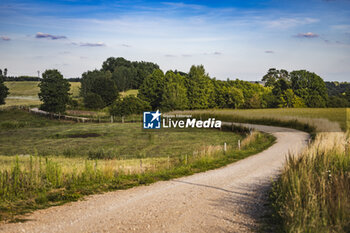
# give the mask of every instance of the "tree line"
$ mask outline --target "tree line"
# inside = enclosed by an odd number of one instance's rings
[[[122,58],[111,57],[102,63],[102,68],[98,70],[88,71],[82,74],[82,77],[70,81],[81,81],[80,95],[83,107],[91,109],[109,108],[110,114],[124,116],[149,110],[160,109],[164,111],[192,109],[222,108],[247,109],[257,108],[302,107],[350,107],[350,83],[324,82],[322,78],[315,73],[304,70],[300,70],[289,72],[285,70],[270,69],[262,78],[264,85],[240,80],[218,80],[211,78],[202,65],[191,67],[188,73],[170,70],[164,73],[157,64],[149,62],[132,62]],[[78,102],[69,97],[69,80],[63,78],[58,70],[47,70],[42,75],[39,86],[40,90],[39,97],[43,102],[41,109],[54,112],[64,112],[67,104],[74,107],[82,107]],[[121,97],[118,92],[130,90],[128,89],[138,89],[138,96]],[[1,70],[0,89],[2,98],[7,95],[3,81],[5,76]]]

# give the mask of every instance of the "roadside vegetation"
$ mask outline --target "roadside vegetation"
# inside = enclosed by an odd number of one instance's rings
[[[222,110],[210,111],[206,110],[181,112],[198,116],[203,118],[210,117],[227,121],[273,125],[288,127],[306,131],[314,135],[314,139],[305,151],[297,155],[289,155],[284,168],[280,176],[273,184],[270,195],[271,217],[268,221],[266,231],[293,232],[350,232],[350,164],[349,131],[350,109],[271,109],[263,110]]]

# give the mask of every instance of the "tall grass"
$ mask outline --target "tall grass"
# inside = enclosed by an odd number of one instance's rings
[[[247,142],[239,151],[235,146],[228,147],[224,154],[223,146],[217,147],[208,146],[194,154],[184,154],[180,156],[157,158],[133,159],[121,166],[120,160],[86,160],[80,159],[79,166],[73,166],[74,162],[78,158],[64,158],[62,157],[58,160],[54,158],[36,156],[22,157],[16,157],[10,164],[6,163],[0,170],[0,220],[7,219],[14,219],[14,216],[36,209],[76,200],[85,195],[111,190],[128,188],[142,184],[149,184],[161,180],[165,180],[208,170],[223,166],[261,151],[270,146],[275,139],[271,136],[254,133],[248,137]]]
[[[283,114],[282,110],[220,110],[210,112],[206,110],[187,112],[198,117],[214,117],[221,120],[282,126],[306,131],[312,134],[314,139],[310,146],[299,155],[289,155],[281,175],[273,184],[270,197],[270,203],[273,208],[272,214],[278,229],[272,228],[283,232],[350,232],[350,159],[349,123],[350,115],[338,117],[334,115],[339,113],[343,115],[350,110],[319,109],[313,110],[308,109],[294,110],[287,110],[290,116]],[[342,131],[338,123],[342,126],[343,131],[348,130],[346,134]],[[313,111],[320,114],[311,114]],[[323,118],[319,118],[322,114]]]
[[[276,218],[281,224],[281,229],[285,232],[350,232],[350,157],[348,148],[346,148],[346,143],[349,143],[349,138],[346,138],[344,133],[324,133],[317,136],[312,146],[305,151],[299,156],[289,156],[285,167],[280,177],[275,183],[271,195]]]

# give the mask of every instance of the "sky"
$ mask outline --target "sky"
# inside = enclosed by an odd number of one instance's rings
[[[8,76],[30,75],[36,76],[48,69],[58,69],[66,78],[80,77],[83,72],[101,68],[103,62],[109,57],[122,57],[134,61],[148,61],[157,63],[163,71],[172,70],[188,71],[192,65],[203,65],[210,76],[223,80],[229,79],[260,80],[269,68],[285,69],[289,71],[304,69],[314,72],[329,81],[350,81],[350,0],[291,0],[199,1],[145,1],[137,0],[105,1],[53,0],[49,1],[1,0],[0,5],[0,69],[8,68]]]

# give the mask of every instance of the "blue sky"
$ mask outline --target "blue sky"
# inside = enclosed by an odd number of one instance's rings
[[[262,1],[258,0],[248,1],[126,1],[12,1],[2,0],[0,4],[0,68],[8,67],[9,75],[37,75],[38,70],[42,72],[47,69],[56,68],[66,77],[79,77],[83,72],[101,67],[103,61],[110,56],[121,57],[131,60],[140,60],[156,62],[163,70],[176,69],[187,72],[192,64],[203,64],[210,75],[219,79],[229,79],[260,80],[270,67],[290,70],[305,69],[315,72],[326,80],[350,81],[350,0],[313,0],[295,1],[276,0]]]

